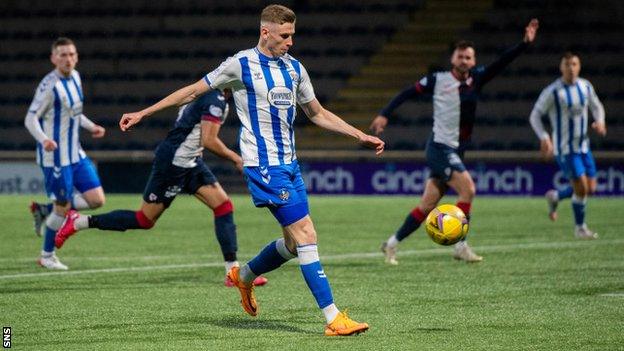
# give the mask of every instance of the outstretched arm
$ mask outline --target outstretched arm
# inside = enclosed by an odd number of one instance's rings
[[[359,141],[363,145],[369,148],[375,149],[377,156],[383,152],[385,145],[383,141],[376,137],[364,133],[347,123],[339,117],[331,112],[323,108],[316,98],[309,102],[301,105],[303,110],[311,121],[322,128],[353,137]]]
[[[525,28],[524,38],[522,42],[509,49],[504,53],[502,54],[500,58],[491,64],[485,67],[481,82],[482,85],[488,82],[498,74],[527,48],[535,39],[539,25],[539,21],[534,18],[528,24]]]
[[[207,83],[203,78],[195,83],[184,87],[172,93],[152,106],[137,112],[123,114],[119,124],[121,131],[128,131],[132,126],[140,122],[143,118],[151,115],[168,107],[185,105],[191,102],[203,94],[211,90]]]
[[[373,120],[369,128],[374,133],[378,135],[382,133],[387,125],[388,121],[388,116],[390,116],[394,110],[408,100],[423,94],[428,87],[427,85],[432,83],[428,82],[429,78],[425,78],[419,82],[404,89],[387,104]]]

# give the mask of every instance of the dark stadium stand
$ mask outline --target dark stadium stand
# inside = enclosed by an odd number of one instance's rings
[[[465,2],[452,0],[388,1],[292,1],[281,2],[294,8],[298,15],[297,32],[292,54],[305,64],[313,80],[317,95],[322,102],[364,130],[375,113],[397,92],[432,68],[448,68],[448,46],[457,38],[467,38],[476,42],[478,63],[488,63],[506,47],[520,40],[523,27],[531,16],[540,18],[540,29],[536,45],[485,88],[477,113],[474,148],[484,150],[529,150],[538,146],[528,122],[528,115],[541,89],[558,76],[559,55],[568,48],[580,52],[583,65],[582,76],[592,81],[606,108],[609,133],[605,139],[594,138],[593,145],[597,150],[623,149],[624,121],[624,42],[624,5],[615,0],[601,1],[601,6],[565,0],[480,0],[471,2],[471,11],[465,11]],[[173,0],[132,1],[10,1],[0,2],[0,42],[0,92],[0,150],[31,150],[35,144],[23,126],[24,116],[38,82],[51,68],[48,45],[59,35],[69,36],[77,42],[81,61],[78,66],[85,90],[85,113],[109,129],[108,137],[99,142],[83,136],[83,145],[89,149],[152,149],[171,125],[173,111],[152,117],[130,139],[115,128],[120,115],[157,101],[169,91],[200,78],[228,56],[257,42],[258,13],[266,1],[209,2]],[[415,101],[398,108],[396,119],[385,135],[391,150],[421,149],[431,127],[431,103]],[[327,139],[302,116],[298,120],[300,133],[314,138],[298,137],[299,148],[354,148],[353,144],[329,134]],[[231,117],[224,128],[226,139],[234,143],[238,123]]]

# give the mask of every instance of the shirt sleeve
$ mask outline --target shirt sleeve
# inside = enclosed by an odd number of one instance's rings
[[[311,80],[309,76],[307,71],[303,65],[300,65],[301,69],[296,95],[297,97],[297,102],[300,104],[305,104],[315,99],[315,95]]]
[[[554,98],[552,89],[544,89],[540,95],[530,115],[530,123],[534,131],[539,139],[541,140],[549,138],[549,134],[545,129],[541,119],[543,115],[547,114],[552,107],[554,102]]]
[[[392,112],[406,101],[417,96],[425,94],[432,94],[435,83],[435,76],[431,74],[424,77],[413,85],[408,86],[397,95],[381,110],[379,114],[387,118],[392,114]]]
[[[219,124],[223,124],[225,117],[225,108],[220,104],[207,103],[202,110],[201,121],[207,121]]]
[[[604,123],[605,119],[605,111],[603,105],[599,99],[591,83],[587,82],[588,96],[588,105],[592,115],[593,119],[598,122]]]
[[[85,129],[91,132],[95,129],[96,125],[93,121],[91,121],[88,117],[83,114],[81,114],[80,119],[80,126]]]
[[[45,81],[38,86],[33,99],[30,105],[25,119],[25,126],[32,136],[40,143],[49,138],[43,131],[40,125],[39,121],[49,108],[51,106],[53,99],[51,86],[46,85]]]
[[[241,80],[241,69],[239,61],[236,57],[230,57],[223,62],[214,70],[204,76],[204,79],[212,89],[216,89],[231,88],[234,82]]]

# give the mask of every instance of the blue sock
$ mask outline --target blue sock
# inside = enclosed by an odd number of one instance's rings
[[[64,217],[54,212],[51,212],[46,219],[46,225],[43,244],[43,252],[53,252],[55,247],[54,239],[55,239],[56,232],[61,226],[64,220]]]
[[[54,241],[56,233],[56,230],[50,228],[50,227],[46,226],[45,231],[45,233],[43,245],[43,251],[48,252],[52,252],[54,251],[55,243]]]
[[[577,198],[575,194],[572,197],[572,206],[574,215],[575,223],[578,226],[583,225],[585,222],[585,216],[586,198]]]
[[[233,214],[231,211],[230,213],[220,216],[214,218],[215,229],[215,233],[218,241],[225,261],[236,261],[237,243],[236,225],[234,223]]]
[[[321,309],[333,304],[333,298],[330,285],[319,260],[318,250],[316,244],[312,244],[310,245],[298,246],[297,250],[300,262],[300,267],[305,280],[308,286]]]
[[[260,253],[247,263],[248,268],[257,276],[269,272],[278,268],[290,259],[285,257],[279,252],[278,247],[278,241],[284,239],[279,239],[270,243],[262,249]]]
[[[570,198],[571,197],[573,193],[573,189],[572,186],[568,185],[565,189],[556,191],[558,192],[558,197],[559,201],[564,200],[562,199]]]
[[[89,228],[97,228],[102,230],[123,231],[130,229],[148,229],[154,226],[152,222],[145,218],[141,211],[136,212],[128,210],[116,210],[111,212],[99,215],[94,215],[89,217]],[[140,218],[144,218],[141,222]]]

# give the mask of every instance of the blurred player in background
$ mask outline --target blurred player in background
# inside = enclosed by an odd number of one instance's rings
[[[45,268],[65,270],[69,268],[60,262],[54,252],[54,235],[60,227],[66,213],[70,208],[81,209],[91,209],[101,207],[105,201],[105,195],[95,168],[81,147],[79,140],[79,127],[85,128],[96,138],[104,137],[105,129],[89,120],[83,113],[83,95],[80,75],[75,69],[78,59],[78,54],[73,41],[67,38],[58,38],[52,43],[51,61],[56,68],[46,75],[39,85],[25,119],[25,126],[37,142],[37,162],[42,168],[44,174],[46,191],[53,204],[40,204],[33,202],[30,207],[35,221],[35,232],[44,231],[43,249],[38,264]]]
[[[202,158],[204,146],[215,154],[232,162],[242,172],[242,158],[226,146],[218,136],[221,125],[227,116],[228,110],[227,99],[232,93],[227,89],[224,95],[219,89],[202,96],[193,102],[180,108],[174,127],[156,150],[151,173],[143,195],[143,202],[139,211],[123,210],[116,210],[108,213],[96,215],[83,215],[74,210],[70,210],[63,225],[59,230],[55,242],[59,249],[67,239],[78,231],[89,228],[96,228],[101,230],[124,231],[130,229],[149,229],[153,227],[160,216],[171,204],[178,193],[185,192],[195,195],[199,200],[213,210],[214,216],[215,233],[224,257],[226,273],[234,266],[238,266],[237,257],[237,237],[233,214],[233,206],[228,196]],[[264,285],[267,280],[260,276],[253,282],[257,285]],[[226,276],[225,285],[231,287],[235,284]]]
[[[243,308],[249,315],[256,316],[258,312],[253,280],[259,275],[276,269],[292,258],[298,257],[303,276],[326,319],[325,335],[353,335],[368,329],[368,324],[355,322],[336,307],[328,280],[321,265],[317,248],[317,235],[309,213],[307,195],[295,154],[294,141],[294,120],[298,103],[311,121],[323,128],[353,137],[366,146],[376,149],[378,155],[383,151],[384,143],[375,137],[364,134],[321,106],[316,98],[307,72],[301,63],[287,53],[293,42],[296,18],[293,11],[281,5],[270,5],[262,10],[259,42],[255,48],[241,51],[226,60],[216,69],[197,82],[173,93],[154,105],[139,112],[124,114],[120,122],[121,130],[126,130],[146,117],[169,106],[184,104],[213,89],[232,88],[238,116],[241,121],[240,146],[244,164],[244,172],[254,203],[258,207],[267,207],[282,226],[283,237],[270,243],[254,258],[242,267],[233,267],[228,274],[238,287]]]
[[[585,212],[587,197],[596,191],[596,166],[591,152],[589,139],[587,134],[589,127],[588,110],[591,111],[594,121],[590,126],[601,136],[606,136],[605,111],[591,83],[587,80],[579,77],[581,66],[579,55],[567,51],[561,58],[560,67],[561,77],[544,89],[540,95],[530,115],[530,124],[540,140],[540,151],[544,157],[549,158],[554,155],[558,164],[562,171],[569,180],[571,185],[561,190],[550,190],[545,194],[549,207],[549,218],[556,221],[557,215],[556,209],[559,201],[572,196],[572,206],[575,223],[575,236],[584,239],[594,239],[599,236],[590,230],[585,223]],[[543,115],[548,115],[552,129],[552,139],[545,130],[541,119]]]
[[[495,62],[486,66],[476,66],[475,50],[472,43],[465,41],[457,43],[451,58],[452,70],[429,74],[414,85],[407,88],[397,95],[374,119],[370,127],[373,132],[380,134],[387,125],[389,117],[395,109],[408,99],[423,96],[431,97],[433,101],[433,131],[427,143],[426,152],[427,165],[432,171],[427,183],[419,205],[410,212],[401,227],[383,243],[382,248],[387,263],[397,264],[396,255],[398,244],[416,230],[425,219],[427,215],[438,203],[449,187],[456,191],[458,195],[457,206],[470,218],[471,204],[475,195],[475,184],[463,163],[464,153],[471,136],[475,118],[476,106],[480,93],[484,86],[500,72],[534,41],[538,27],[538,20],[532,19],[525,29],[523,41],[507,51]],[[454,258],[470,262],[480,262],[482,257],[474,253],[464,239],[455,245]]]

